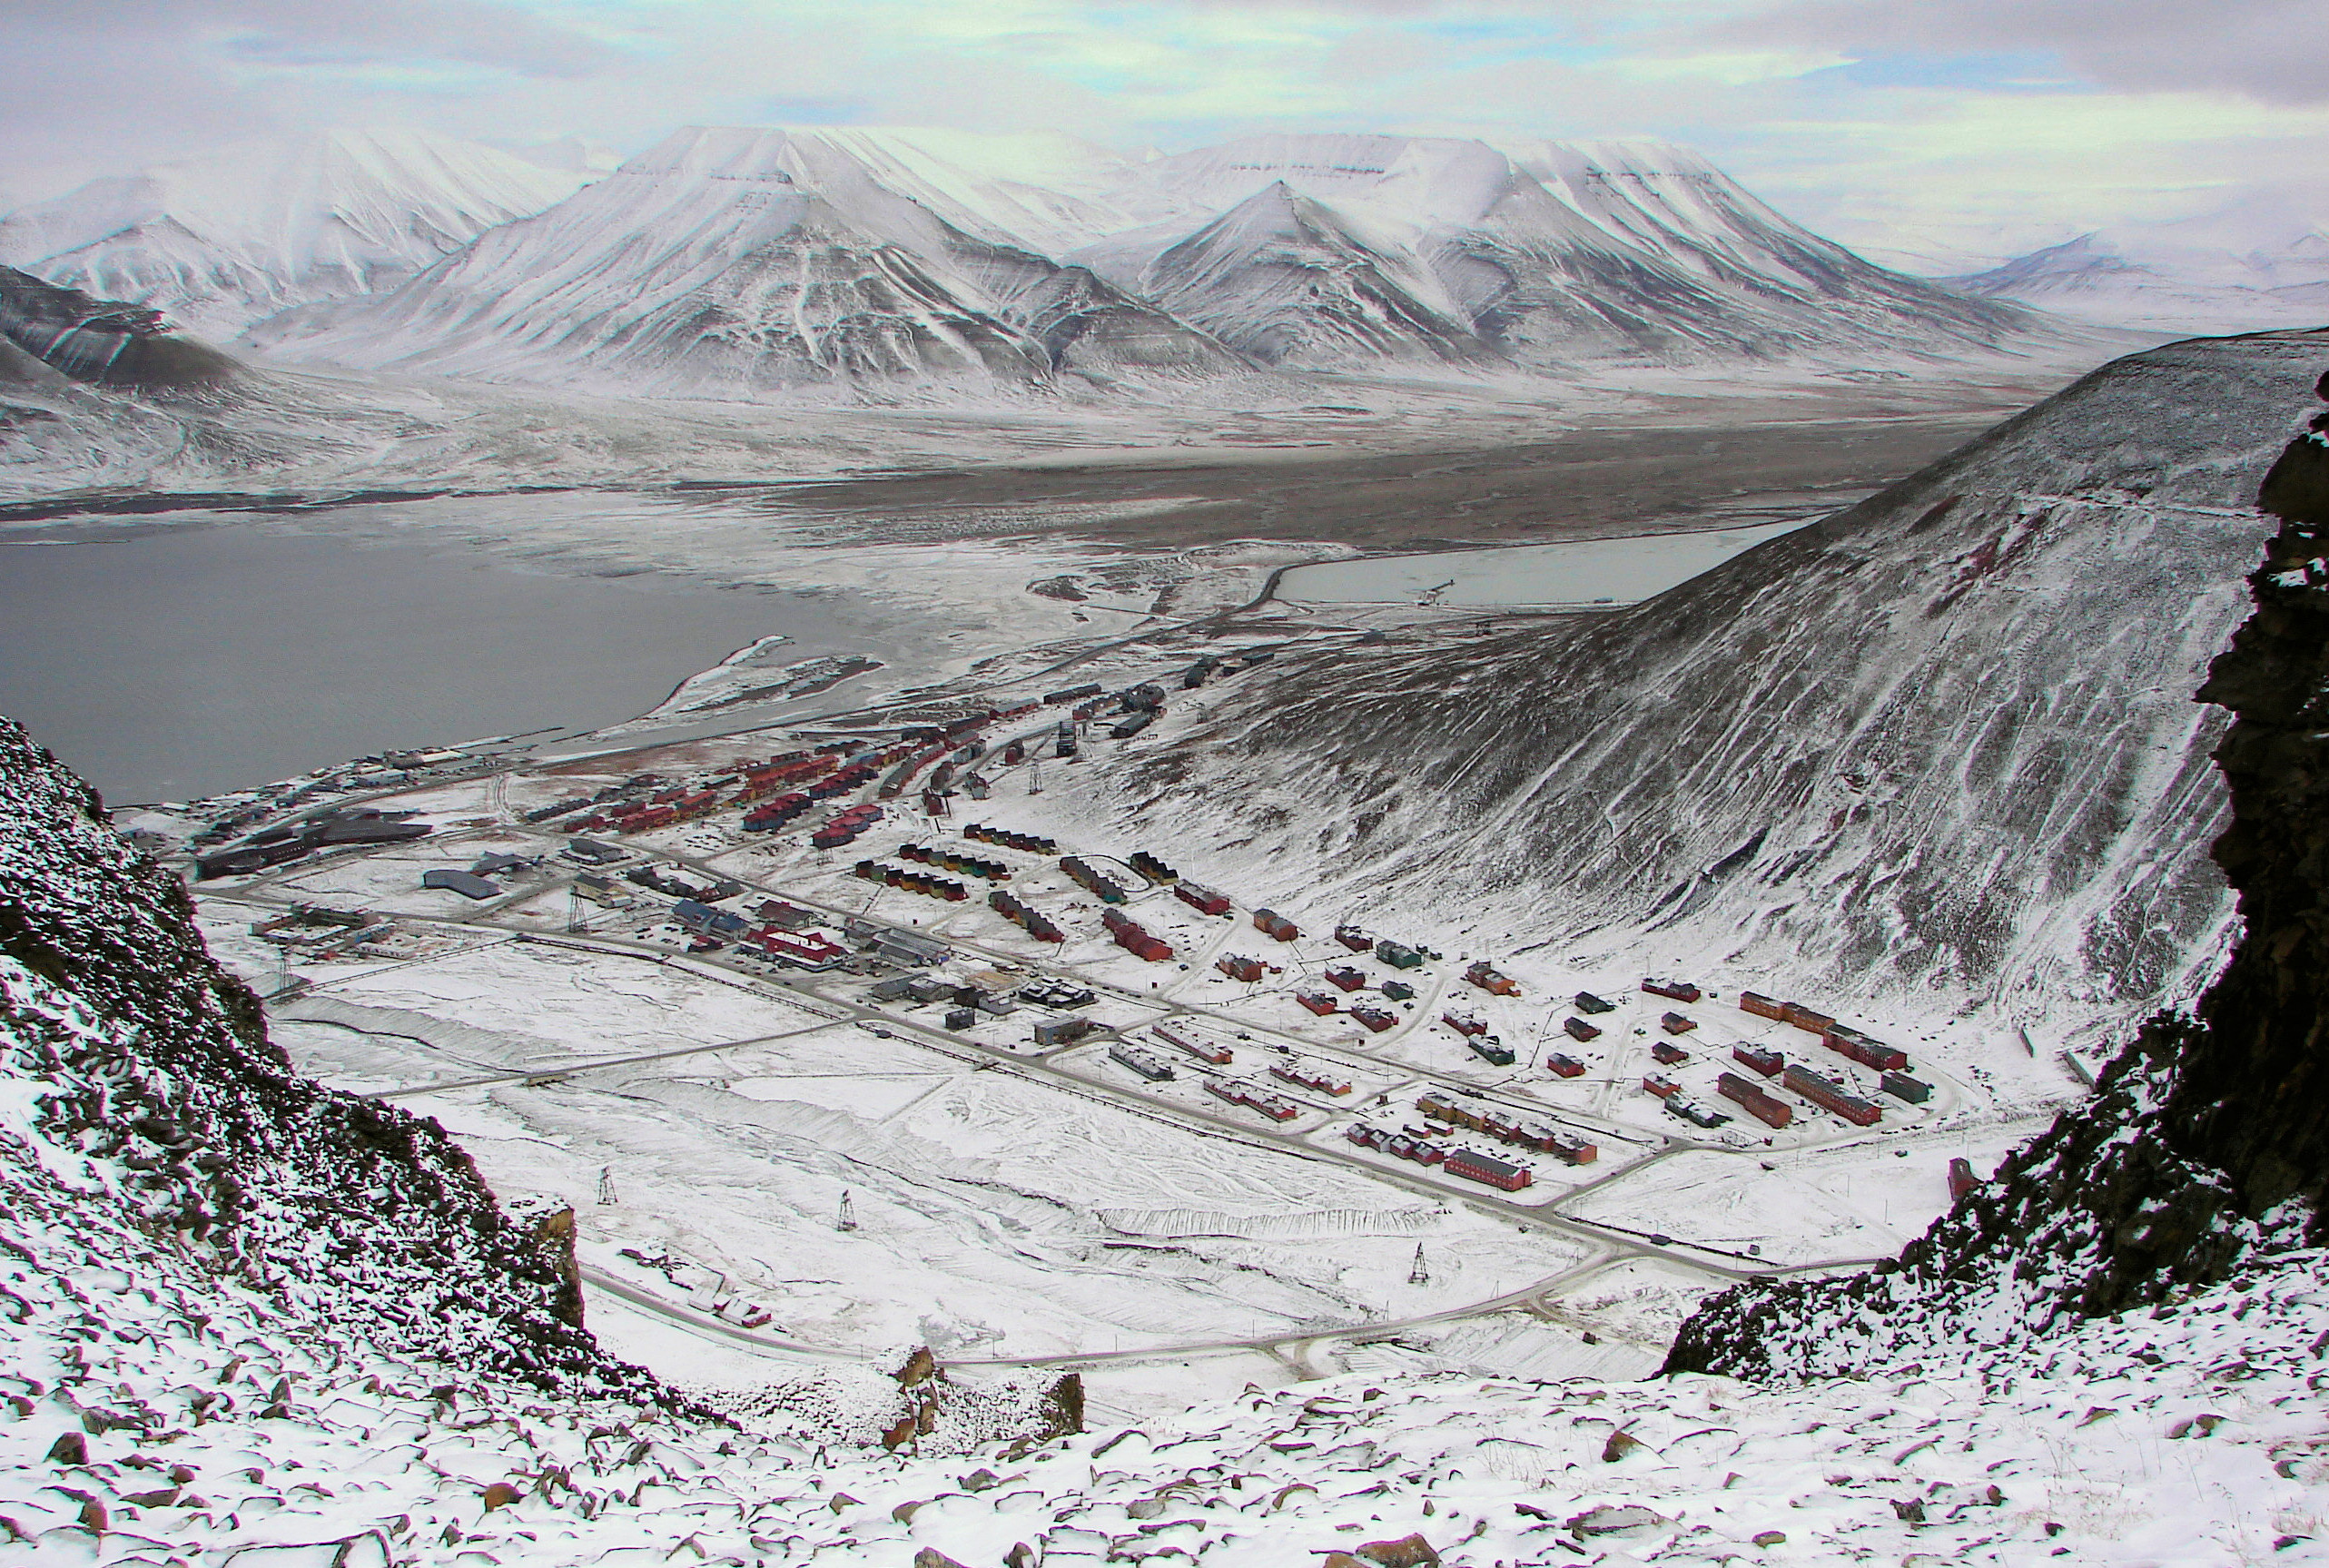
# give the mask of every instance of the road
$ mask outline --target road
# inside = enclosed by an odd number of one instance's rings
[[[403,924],[564,946],[685,969],[809,1012],[819,1021],[767,1034],[617,1056],[555,1061],[390,1090],[384,1098],[408,1100],[456,1091],[542,1083],[617,1070],[632,1071],[726,1050],[768,1044],[845,1022],[878,1031],[974,1069],[1008,1072],[1051,1090],[1178,1128],[1180,1131],[1341,1167],[1377,1183],[1569,1240],[1586,1257],[1522,1289],[1418,1317],[1100,1353],[967,1360],[958,1365],[1002,1367],[1090,1365],[1117,1360],[1157,1360],[1388,1336],[1458,1319],[1519,1309],[1544,1312],[1551,1295],[1628,1261],[1653,1261],[1703,1277],[1711,1288],[1754,1277],[1864,1267],[1875,1258],[1838,1257],[1784,1267],[1713,1247],[1660,1238],[1562,1212],[1586,1196],[1641,1177],[1672,1158],[1694,1151],[1752,1159],[1761,1152],[1623,1125],[1607,1117],[1513,1097],[1455,1073],[1385,1059],[1375,1051],[1428,1026],[1439,990],[1419,993],[1410,1020],[1365,1050],[1298,1039],[1171,994],[1134,990],[1048,959],[1036,964],[1166,1019],[1189,1019],[1227,1038],[1245,1037],[1362,1072],[1390,1072],[1403,1099],[1421,1085],[1485,1098],[1536,1119],[1566,1122],[1603,1144],[1620,1143],[1642,1157],[1542,1203],[1524,1203],[1491,1190],[1456,1190],[1444,1177],[1370,1158],[1327,1131],[1356,1107],[1309,1103],[1330,1119],[1300,1133],[1257,1124],[1246,1113],[1177,1102],[1072,1070],[1051,1056],[1005,1050],[840,992],[846,981],[747,969],[715,955],[678,955],[661,943],[605,932],[548,933],[516,916],[517,906],[559,896],[571,878],[537,885],[456,918],[395,916]],[[593,1285],[690,1329],[774,1354],[839,1357],[850,1353],[753,1334],[592,1269]],[[679,851],[599,833],[597,837],[839,919],[857,912],[722,863],[731,853]],[[513,761],[486,775],[487,810],[502,822],[491,833],[526,834],[545,845],[545,864],[566,837],[548,826],[524,823],[507,802],[509,777],[527,763]],[[205,888],[202,897],[280,910],[296,900],[278,885],[312,871],[318,862],[295,863],[232,886]],[[1167,623],[1084,648],[1020,680],[1041,679],[1096,656],[1206,623]],[[941,938],[962,954],[1017,971],[1030,967],[1029,954],[947,933]],[[1238,929],[1233,919],[1192,962],[1175,991],[1202,978],[1204,960]],[[1801,1148],[1843,1149],[1886,1136],[1850,1130]],[[1267,601],[1275,582],[1251,603],[1205,619],[1219,622]],[[365,797],[380,800],[436,786],[424,784]],[[445,833],[434,842],[451,843],[472,834]],[[868,716],[905,705],[854,711]],[[1435,987],[1450,982],[1435,968]]]

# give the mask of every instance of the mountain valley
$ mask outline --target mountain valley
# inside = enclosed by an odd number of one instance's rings
[[[0,212],[0,1563],[205,1568],[861,1563],[888,1568],[1539,1568],[1566,1563],[2236,1565],[2329,1558],[2320,1040],[2329,636],[2329,331],[2304,320],[2319,260],[2294,208],[2095,234],[1953,280],[1875,265],[1672,143],[1217,130],[1134,156],[1064,134],[707,124],[672,130],[630,158],[400,131],[252,140]],[[2273,330],[2162,341],[2176,323],[2224,317]]]

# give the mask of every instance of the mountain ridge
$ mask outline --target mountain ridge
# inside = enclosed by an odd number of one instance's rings
[[[2092,1100],[2074,1108],[1943,1216],[1896,1261],[1850,1280],[1749,1284],[1712,1299],[1683,1326],[1666,1369],[1768,1376],[1842,1375],[1965,1339],[2046,1333],[2059,1317],[2112,1315],[2222,1283],[2245,1260],[2318,1245],[2329,1178],[2329,1134],[2320,1109],[2324,872],[2324,676],[2329,674],[2329,578],[2320,557],[2329,528],[2329,447],[2318,433],[2291,441],[2263,481],[2258,505],[2281,523],[2247,582],[2255,608],[2195,698],[2229,709],[2234,722],[2216,754],[2232,794],[2231,822],[2212,853],[2237,891],[2244,932],[2226,967],[2190,1014],[2154,1018],[2107,1069]]]
[[[495,225],[549,206],[586,182],[582,172],[559,171],[484,144],[423,132],[339,130],[299,141],[248,142],[86,184],[58,197],[0,214],[0,260],[64,287],[151,306],[206,336],[229,338],[254,321],[312,300],[375,291],[400,281]]]
[[[1109,814],[1179,813],[1181,858],[1198,876],[1268,877],[1295,919],[1397,924],[1403,906],[1443,911],[1485,940],[1554,943],[1620,967],[1722,966],[1752,951],[1777,984],[2043,1026],[2067,1001],[2119,1017],[2194,989],[2226,931],[2230,902],[2204,850],[2225,801],[2208,758],[2221,724],[2184,697],[2245,610],[2237,585],[2261,525],[2241,504],[2242,475],[2270,455],[2263,441],[2329,337],[2295,333],[2178,344],[2118,360],[1880,495],[1631,608],[1438,633],[1427,643],[1287,656],[1271,682],[1222,700],[1125,774]]]
[[[1252,367],[1342,370],[1399,362],[1555,376],[1589,362],[1721,363],[1890,354],[1925,360],[2015,352],[2054,331],[2035,313],[1881,270],[1785,219],[1705,163],[1677,149],[1604,156],[1548,142],[1526,163],[1485,143],[1442,137],[1257,137],[1142,163],[1045,143],[1035,155],[1052,187],[1002,173],[991,148],[950,163],[944,140],[897,132],[687,127],[541,215],[498,227],[396,289],[295,309],[253,328],[245,343],[282,360],[498,378],[602,377],[652,392],[741,396],[820,381],[971,375],[1035,386],[1061,374],[1235,374]],[[1111,328],[1067,334],[1086,358],[1046,352],[1024,297],[1099,294]]]

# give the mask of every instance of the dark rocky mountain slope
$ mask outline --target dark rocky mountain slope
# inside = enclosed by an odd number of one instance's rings
[[[0,267],[0,345],[38,360],[68,378],[98,385],[147,391],[174,391],[211,387],[230,379],[239,368],[235,360],[207,345],[179,334],[155,310],[121,301],[98,300],[74,289],[61,287],[11,268]],[[0,376],[19,380],[6,369],[15,354],[0,360]]]
[[[2231,905],[2206,848],[2223,823],[2224,791],[2208,762],[2222,720],[2187,697],[2245,610],[2238,585],[2262,532],[2248,490],[2304,394],[2329,333],[2186,341],[2114,362],[1878,496],[1630,609],[1546,617],[1280,660],[1281,675],[1217,699],[1205,718],[1124,776],[1120,814],[1171,813],[1183,863],[1251,884],[1317,922],[1354,916],[1388,930],[1426,914],[1501,945],[1545,944],[1613,968],[1702,963],[1832,995],[1917,1000],[1921,1011],[1980,1011],[2045,1031],[2065,1000],[2131,1016],[2195,984],[2219,955]]]
[[[0,718],[0,1047],[13,1112],[0,1129],[0,1174],[13,1186],[64,1179],[126,1216],[153,1240],[380,1346],[572,1392],[662,1395],[646,1374],[602,1356],[586,1332],[558,1249],[503,1214],[466,1155],[432,1121],[297,1077],[267,1034],[257,999],[204,951],[180,883],[114,833],[93,793],[8,720]]]
[[[2320,1244],[2329,1170],[2329,1070],[2323,975],[2329,972],[2329,448],[2318,433],[2293,442],[2266,478],[2259,502],[2282,523],[2250,583],[2255,609],[2198,695],[2236,715],[2216,754],[2231,794],[2232,822],[2213,853],[2237,892],[2245,930],[2228,966],[2192,1017],[2165,1016],[2151,1022],[2106,1074],[2094,1100],[2062,1117],[1887,1267],[1849,1280],[1745,1286],[1712,1300],[1683,1327],[1668,1368],[1754,1375],[1846,1373],[1943,1344],[1998,1344],[2046,1328],[2062,1314],[2107,1315],[2220,1281],[2257,1248]]]

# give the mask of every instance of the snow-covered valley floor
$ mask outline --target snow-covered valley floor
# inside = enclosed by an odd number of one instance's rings
[[[1929,1099],[1909,1103],[1798,1030],[1741,1011],[1735,967],[1707,954],[1670,954],[1714,995],[1680,1009],[1695,1027],[1677,1038],[1659,1022],[1679,1004],[1640,992],[1640,953],[1588,959],[1435,929],[1379,932],[1426,952],[1406,971],[1349,948],[1261,863],[1230,888],[1231,912],[1209,916],[1124,863],[1137,848],[1171,857],[1169,835],[1136,844],[1097,826],[1079,778],[1100,764],[994,764],[992,798],[934,821],[896,801],[863,845],[818,851],[804,841],[822,811],[777,833],[745,833],[727,816],[628,839],[638,856],[745,883],[736,910],[777,895],[819,915],[832,936],[854,914],[948,942],[945,980],[1005,995],[1043,975],[1090,987],[1090,1003],[948,1020],[951,1002],[881,997],[868,976],[787,973],[725,952],[694,953],[657,895],[619,909],[576,902],[556,826],[525,824],[525,811],[641,770],[715,772],[771,740],[751,735],[413,787],[376,803],[424,812],[433,835],[200,886],[212,949],[271,991],[274,1034],[304,1071],[439,1119],[505,1197],[540,1195],[577,1208],[595,1331],[614,1348],[687,1386],[744,1388],[802,1367],[927,1342],[955,1367],[1076,1365],[1099,1413],[1147,1420],[1209,1395],[1357,1372],[1628,1377],[1654,1368],[1678,1320],[1709,1290],[1771,1269],[1834,1269],[1891,1255],[1947,1205],[1952,1159],[1983,1174],[2078,1090],[2064,1065],[1976,1021],[1900,1016],[1855,1020],[1910,1051]],[[1527,1166],[1533,1184],[1509,1195],[1353,1141],[1354,1130],[1426,1130],[1419,1099],[1465,1094],[1596,1146],[1577,1166],[1475,1135],[1468,1146]],[[976,898],[953,905],[868,884],[850,868],[910,841],[1009,863],[1012,892],[1061,923],[1064,942],[1039,943]],[[1841,1078],[1884,1109],[1877,1127],[1858,1129],[1793,1096],[1791,1126],[1768,1129],[1718,1092],[1734,1048],[1761,1041]],[[365,910],[399,926],[395,957],[281,955],[250,929],[299,903]],[[1172,961],[1149,964],[1110,942],[1097,903],[1060,868],[1076,852],[1135,892],[1127,912],[1174,947]],[[495,853],[541,861],[487,907],[420,885],[421,872]],[[1692,1127],[1643,1087],[1652,1074],[1730,1120]],[[962,836],[971,821],[1061,841],[1045,856]],[[1155,1029],[1205,1033],[1235,1051],[1227,1068],[1194,1061]],[[1151,1083],[1109,1053],[1117,1040],[1172,1058],[1174,1077]],[[1283,1097],[1282,1123],[1207,1090],[1239,1080]],[[1502,1068],[1467,1048],[1449,1020],[1477,1021],[1517,1056]],[[1074,1014],[1105,1026],[1084,1042],[1040,1044],[1033,1025]],[[1310,928],[1288,943],[1255,930],[1251,912],[1274,902]],[[1564,1030],[1581,991],[1611,1000],[1590,1043]],[[1501,997],[1465,980],[1473,961],[1492,961],[1520,990]],[[1270,965],[1259,981],[1232,981],[1218,962],[1243,955]],[[1370,1002],[1394,1021],[1376,1033],[1346,1010]],[[1325,993],[1345,1005],[1318,1017],[1297,1000]]]

